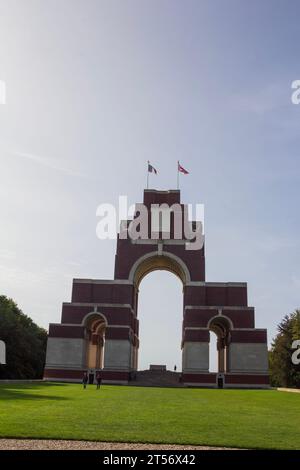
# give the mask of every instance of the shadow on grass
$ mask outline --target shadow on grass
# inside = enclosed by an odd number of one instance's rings
[[[30,400],[34,399],[39,400],[51,400],[60,401],[69,400],[69,398],[55,395],[47,395],[36,393],[30,393],[34,390],[43,391],[54,386],[66,386],[67,384],[59,383],[47,383],[43,382],[35,383],[23,383],[11,382],[11,383],[0,384],[0,401],[11,400]],[[28,389],[30,392],[28,393]]]

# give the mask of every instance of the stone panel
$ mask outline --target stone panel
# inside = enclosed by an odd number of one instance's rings
[[[46,362],[46,367],[64,366],[69,367],[76,367],[80,368],[84,367],[85,341],[79,338],[55,338],[49,337],[48,340]]]
[[[229,356],[230,372],[268,372],[268,358],[267,343],[231,343],[229,349]]]
[[[183,349],[183,373],[189,372],[204,371],[208,371],[209,367],[209,342],[185,342]]]
[[[131,364],[131,343],[127,340],[111,340],[109,339],[105,341],[104,365],[104,369],[130,370]]]

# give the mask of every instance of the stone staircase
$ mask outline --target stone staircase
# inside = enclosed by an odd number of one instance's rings
[[[128,384],[132,386],[157,387],[185,387],[180,381],[180,377],[181,373],[177,372],[158,370],[145,370],[143,371],[137,371],[134,378]]]

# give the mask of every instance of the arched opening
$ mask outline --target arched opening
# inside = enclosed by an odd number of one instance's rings
[[[181,371],[182,361],[181,343],[182,337],[182,313],[183,303],[182,282],[175,276],[170,273],[168,268],[168,270],[157,271],[148,273],[141,282],[138,297],[138,317],[140,322],[139,335],[138,370],[148,370],[150,365],[165,365],[168,370],[174,370],[175,365],[177,373]]]
[[[85,323],[86,355],[86,365],[87,369],[92,370],[96,370],[103,369],[104,365],[105,342],[105,338],[106,320],[100,313],[94,313],[87,316]]]
[[[218,338],[217,334],[213,331],[210,331],[209,355],[209,372],[218,372],[218,353],[217,346]]]
[[[212,372],[211,367],[215,367],[214,368],[216,372],[221,373],[229,372],[229,353],[228,348],[230,340],[230,333],[231,325],[229,320],[225,316],[218,315],[210,320],[208,327],[210,330],[210,340],[212,343],[210,346],[210,350],[215,345],[214,352],[209,351],[212,356],[212,361],[214,361],[210,367],[210,371]],[[212,332],[214,335],[214,339],[212,342]]]
[[[162,270],[169,271],[173,273],[181,280],[184,285],[190,281],[190,275],[187,267],[181,259],[174,255],[170,253],[162,252],[159,256],[156,252],[153,254],[151,253],[146,255],[136,262],[133,266],[130,273],[129,278],[131,280],[135,283],[136,287],[138,288],[141,281],[147,274],[153,271],[158,270]]]

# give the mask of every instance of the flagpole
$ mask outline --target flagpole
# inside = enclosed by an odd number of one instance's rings
[[[149,159],[147,162],[147,189],[149,189]]]
[[[179,161],[177,161],[177,190],[179,190]]]

